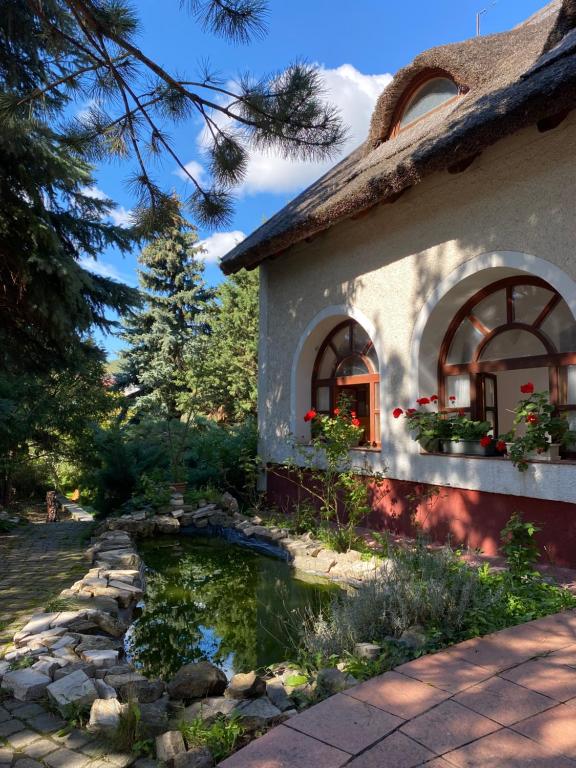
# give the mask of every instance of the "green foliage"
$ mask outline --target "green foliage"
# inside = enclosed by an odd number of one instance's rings
[[[137,701],[129,701],[123,708],[119,715],[119,721],[112,737],[112,741],[115,748],[120,751],[131,752],[138,754],[150,754],[150,748],[151,742],[147,738],[141,720],[141,712]]]
[[[44,609],[47,613],[64,611],[71,610],[71,606],[73,605],[73,601],[69,598],[63,598],[57,595],[48,600],[45,604]]]
[[[208,747],[216,763],[224,759],[233,752],[238,741],[245,731],[238,717],[227,718],[220,716],[208,725],[200,717],[188,723],[181,723],[179,727],[188,747]]]
[[[32,656],[24,656],[10,662],[9,668],[11,672],[12,671],[23,669],[31,667],[35,660]]]
[[[511,516],[501,534],[501,549],[505,556],[509,570],[514,576],[521,577],[533,573],[535,565],[540,556],[539,548],[534,538],[535,534],[540,530],[534,523],[523,520],[521,513],[517,512]]]

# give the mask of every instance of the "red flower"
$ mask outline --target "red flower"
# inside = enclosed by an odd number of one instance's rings
[[[404,412],[402,408],[396,407],[393,412],[393,417],[396,419],[398,419]]]
[[[360,422],[357,418],[353,418],[355,419],[352,419],[352,425],[356,427],[360,427]]]
[[[500,452],[503,452],[507,450],[506,442],[502,440],[498,440],[496,444],[496,450]]]
[[[533,383],[531,382],[527,382],[527,383],[521,386],[520,389],[521,393],[526,394],[531,394],[534,392],[535,388]]]
[[[309,409],[311,410],[307,411],[304,417],[304,422],[308,422],[312,420],[316,417],[317,413],[316,413],[315,409]]]
[[[406,410],[406,414],[409,416],[411,416],[417,412],[416,409],[412,408],[410,408]]]
[[[539,418],[537,414],[533,413],[529,413],[526,417],[526,422],[532,424],[536,424],[539,422]]]
[[[454,402],[456,401],[456,397],[454,395],[450,395],[452,396],[448,396],[450,397],[448,398],[450,402]]]
[[[350,414],[352,419],[356,418],[357,417],[357,413],[355,411],[351,411],[351,413]]]
[[[423,405],[424,405],[430,404],[430,399],[426,397],[423,397],[416,400],[417,404],[422,406]]]
[[[338,408],[334,408],[333,412],[334,416],[338,416],[340,413],[340,409]]]
[[[438,395],[434,394],[430,397],[431,402],[433,402],[433,403],[438,401]]]
[[[480,445],[483,447],[487,447],[491,444],[492,440],[491,436],[486,435],[482,437],[480,441]]]

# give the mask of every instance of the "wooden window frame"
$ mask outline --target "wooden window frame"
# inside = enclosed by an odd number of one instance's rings
[[[335,326],[321,344],[316,357],[313,369],[311,385],[311,400],[313,408],[317,408],[317,390],[321,387],[329,388],[329,400],[330,414],[334,410],[337,400],[338,389],[345,386],[368,385],[369,434],[367,444],[373,447],[379,447],[381,443],[380,434],[376,434],[376,421],[380,414],[380,408],[374,407],[379,399],[376,387],[380,387],[380,377],[379,372],[374,370],[374,365],[368,354],[373,347],[372,339],[367,342],[361,352],[354,350],[354,326],[362,328],[358,322],[352,319],[348,319]],[[337,377],[336,372],[341,363],[351,356],[359,356],[366,365],[368,373],[353,376]],[[324,353],[329,346],[336,358],[332,368],[332,375],[327,378],[319,378],[318,374]],[[349,340],[349,349],[343,354],[339,355],[332,341],[339,332],[346,327],[350,327]]]
[[[414,78],[397,103],[386,140],[392,139],[399,135],[403,131],[410,129],[418,123],[455,102],[467,93],[469,89],[467,87],[457,83],[449,72],[441,68],[428,68],[420,73]],[[413,98],[421,88],[429,82],[436,79],[443,79],[450,80],[458,89],[458,93],[422,115],[404,126],[401,126],[401,120],[406,110]]]
[[[550,284],[539,278],[531,276],[515,276],[499,280],[478,291],[464,303],[451,322],[441,344],[438,365],[438,383],[439,409],[451,412],[458,409],[447,407],[446,376],[470,374],[470,408],[471,418],[483,420],[485,416],[481,389],[482,383],[482,374],[494,374],[503,371],[546,367],[549,371],[550,402],[560,411],[576,410],[576,405],[565,404],[566,396],[566,365],[576,365],[576,353],[559,352],[551,340],[541,329],[542,324],[562,300],[561,296]],[[547,351],[544,355],[518,357],[489,361],[480,360],[482,353],[488,344],[502,332],[518,329],[532,333],[541,341]],[[544,288],[554,294],[532,323],[519,322],[516,318],[514,295],[514,287],[527,285]],[[469,363],[450,364],[446,361],[456,333],[466,319],[483,335]],[[482,301],[502,289],[506,290],[506,322],[490,331],[474,315],[474,308]]]

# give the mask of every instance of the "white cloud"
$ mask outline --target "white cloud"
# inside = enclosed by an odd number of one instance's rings
[[[132,279],[118,270],[114,264],[100,260],[97,261],[90,257],[84,256],[79,259],[79,265],[86,270],[102,277],[109,278],[122,282],[130,284],[134,282]]]
[[[344,64],[334,69],[319,68],[326,99],[338,108],[344,124],[348,127],[347,137],[338,154],[323,162],[297,161],[285,158],[279,153],[255,150],[250,152],[246,177],[235,191],[240,195],[252,195],[263,193],[288,194],[301,190],[329,170],[336,162],[355,148],[367,137],[371,115],[379,96],[392,79],[390,74],[365,75],[350,64]],[[205,182],[205,170],[198,162],[192,161],[186,166],[199,181]],[[200,153],[205,149],[209,141],[209,133],[203,129],[197,139]],[[174,173],[183,179],[188,178],[180,169]],[[214,118],[226,125],[227,119],[221,116]]]
[[[204,240],[200,241],[199,245],[203,247],[206,252],[200,256],[206,261],[213,263],[218,263],[219,259],[235,247],[236,245],[244,240],[246,236],[244,232],[237,230],[236,231],[222,232],[215,233]]]
[[[93,185],[91,186],[84,186],[80,187],[80,192],[87,197],[99,200],[105,200],[109,198],[106,193],[100,190],[97,186]]]
[[[200,183],[204,182],[205,171],[202,165],[198,161],[192,160],[184,165],[189,174],[191,175]],[[185,181],[190,181],[186,173],[179,167],[174,173],[178,176]]]
[[[121,205],[116,208],[110,210],[109,214],[108,214],[114,225],[126,228],[133,224],[133,211],[125,208]]]

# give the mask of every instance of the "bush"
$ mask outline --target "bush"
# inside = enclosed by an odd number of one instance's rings
[[[224,717],[218,717],[210,724],[204,721],[200,717],[188,723],[181,723],[179,727],[189,749],[193,747],[205,747],[209,749],[215,762],[219,763],[234,751],[238,740],[244,733],[245,729],[240,723],[237,717],[232,717],[228,719]]]

